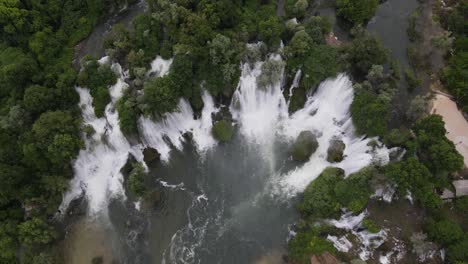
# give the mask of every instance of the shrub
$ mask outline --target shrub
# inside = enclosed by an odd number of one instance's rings
[[[365,218],[362,223],[364,227],[368,230],[368,232],[373,233],[377,233],[381,230],[380,229],[376,224],[375,222],[368,218]]]
[[[162,116],[166,113],[176,110],[179,96],[180,96],[179,92],[176,89],[170,75],[166,75],[166,76],[153,79],[149,81],[144,84],[144,94],[142,99],[143,103],[142,107],[143,111],[146,115],[151,115],[158,118]]]
[[[371,19],[374,15],[379,3],[378,0],[337,0],[336,2],[337,6],[338,14],[354,24],[360,24]]]
[[[294,238],[289,241],[288,246],[288,256],[296,263],[310,263],[310,256],[316,254],[320,254],[326,251],[334,253],[336,250],[331,242],[323,238],[318,236],[314,231],[299,232]]]
[[[389,114],[389,102],[381,102],[375,95],[370,92],[366,91],[361,91],[356,94],[353,101],[351,105],[351,113],[356,130],[357,134],[363,134],[367,135],[371,137],[376,136],[382,136],[386,134],[388,130],[387,127],[387,122]]]
[[[338,168],[330,167],[324,170],[315,180],[308,185],[304,192],[303,201],[298,206],[299,211],[306,216],[322,217],[325,218],[337,216],[340,212],[341,206],[337,200],[335,194],[335,187],[339,182],[343,180],[344,175],[344,171]]]
[[[447,219],[439,221],[430,223],[427,227],[428,235],[429,233],[430,238],[443,245],[447,246],[452,244],[463,237],[463,231],[460,226],[456,223]]]
[[[132,164],[133,168],[128,177],[127,184],[128,189],[130,193],[137,197],[139,197],[143,196],[146,192],[146,187],[144,183],[144,179],[146,175],[146,172],[142,164],[138,162],[136,162]]]

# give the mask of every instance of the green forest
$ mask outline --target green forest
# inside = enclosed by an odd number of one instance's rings
[[[180,97],[186,98],[196,113],[204,107],[201,97],[202,86],[220,102],[230,101],[239,80],[241,62],[254,62],[267,59],[268,54],[279,50],[282,42],[287,82],[291,82],[298,69],[303,73],[299,86],[293,93],[289,107],[291,113],[303,107],[308,93],[316,89],[320,82],[341,72],[348,72],[353,80],[355,97],[350,109],[357,134],[380,138],[387,146],[405,148],[407,152],[401,161],[381,167],[368,167],[346,178],[340,169],[328,168],[306,189],[297,209],[301,216],[301,224],[297,236],[289,242],[289,257],[293,263],[308,263],[311,254],[336,251],[325,237],[330,227],[313,225],[316,219],[339,217],[340,208],[345,207],[356,213],[364,210],[371,195],[370,182],[377,174],[398,185],[397,194],[404,197],[409,190],[428,215],[426,229],[431,239],[447,248],[447,256],[451,263],[462,263],[468,259],[468,235],[459,224],[444,213],[442,201],[435,192],[449,186],[454,172],[463,169],[463,158],[448,139],[441,116],[418,116],[398,127],[391,123],[391,114],[401,73],[388,51],[375,36],[366,31],[364,26],[373,16],[379,4],[378,0],[336,0],[337,15],[349,26],[351,41],[339,46],[327,45],[326,36],[332,31],[332,24],[326,17],[308,15],[307,11],[313,0],[285,0],[285,16],[277,16],[277,2],[272,0],[147,0],[149,11],[135,18],[130,28],[116,24],[104,41],[105,54],[128,70],[130,87],[116,104],[122,131],[127,137],[138,136],[137,119],[142,115],[158,120],[176,109]],[[95,58],[87,56],[80,61],[81,69],[76,69],[73,64],[75,46],[89,35],[94,27],[122,5],[120,0],[0,0],[0,263],[62,263],[54,243],[63,236],[53,218],[73,175],[72,162],[84,146],[81,134],[93,132],[82,124],[78,95],[72,87],[76,85],[89,87],[97,117],[104,116],[105,107],[111,100],[108,88],[117,82],[117,76],[108,65],[100,65]],[[452,55],[443,71],[443,81],[464,111],[468,112],[468,75],[467,27],[468,1],[463,0],[440,23],[456,36]],[[149,78],[145,75],[156,55],[173,60],[169,74],[161,78]],[[146,193],[142,181],[143,167],[135,164],[129,179],[130,191],[138,197]],[[214,136],[221,141],[229,141],[233,133],[231,124],[223,119],[214,126]],[[269,60],[264,65],[265,85],[273,81],[275,70],[282,67]],[[468,201],[460,198],[455,205],[468,213]],[[260,42],[257,49],[247,49],[245,44]],[[411,73],[405,75],[411,86]],[[290,22],[293,17],[298,18],[298,23]]]

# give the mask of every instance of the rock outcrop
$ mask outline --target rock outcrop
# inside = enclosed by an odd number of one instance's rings
[[[292,148],[292,156],[293,160],[301,162],[304,162],[308,160],[312,154],[316,151],[318,147],[318,143],[315,135],[310,131],[302,131],[299,135],[294,144]]]

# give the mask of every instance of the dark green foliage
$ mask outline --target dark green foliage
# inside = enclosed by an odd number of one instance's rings
[[[80,72],[78,76],[77,81],[78,85],[89,88],[92,96],[93,96],[93,104],[95,111],[97,117],[102,117],[106,106],[111,100],[108,89],[108,86],[116,84],[117,78],[116,74],[111,70],[110,66],[103,64],[99,64],[94,58],[89,60],[85,61],[83,68]]]
[[[360,212],[366,207],[369,197],[371,194],[371,190],[369,185],[369,181],[372,176],[373,170],[370,168],[365,168],[360,171],[351,175],[344,180],[337,183],[334,189],[336,200],[344,207],[356,213]]]
[[[392,129],[384,136],[383,141],[384,142],[386,146],[390,147],[401,146],[405,146],[405,143],[409,141],[411,138],[411,134],[409,130],[405,129]]]
[[[463,0],[452,3],[455,7],[451,7],[448,16],[443,16],[442,19],[446,19],[445,23],[442,23],[449,31],[455,33],[452,35],[456,38],[453,47],[454,51],[450,57],[448,65],[443,69],[442,78],[446,87],[456,98],[457,102],[464,112],[468,112],[468,86],[466,85],[468,77],[468,29],[468,1]]]
[[[74,89],[76,73],[72,66],[73,54],[75,45],[89,34],[96,23],[107,11],[118,9],[115,5],[120,5],[122,1],[96,0],[77,1],[73,0],[55,1],[0,1],[0,176],[2,183],[0,187],[0,263],[17,263],[17,252],[21,257],[21,263],[54,263],[45,253],[35,252],[43,249],[42,245],[50,242],[56,237],[45,220],[55,213],[72,175],[71,161],[75,158],[82,144],[80,137],[81,120],[78,107],[78,96]],[[93,68],[86,81],[94,82],[97,72]],[[33,219],[27,219],[24,214],[27,208],[33,208],[28,213]],[[19,250],[20,243],[33,244],[24,246]],[[99,72],[99,79],[104,74]]]
[[[140,113],[137,107],[136,99],[126,92],[117,102],[116,107],[119,114],[119,123],[121,131],[126,135],[133,135],[138,133],[137,121]]]
[[[456,97],[458,102],[462,108],[463,112],[468,112],[468,90],[467,86],[468,74],[468,52],[465,45],[464,51],[460,51],[453,55],[449,61],[448,65],[443,71],[443,79],[451,93]]]
[[[446,131],[442,117],[437,115],[431,115],[417,122],[414,127],[414,130],[417,137],[417,142],[419,147],[418,154],[423,162],[425,163],[428,168],[435,172],[452,172],[460,170],[463,168],[463,158],[455,148],[454,144],[445,137]]]
[[[278,47],[280,43],[281,39],[281,36],[284,30],[285,30],[283,22],[277,17],[273,16],[268,19],[259,23],[259,34],[260,40],[261,40],[267,44],[267,46],[272,47]]]
[[[417,78],[415,74],[412,70],[408,68],[408,69],[405,70],[405,74],[406,80],[408,84],[408,88],[410,91],[414,91],[413,90],[421,85],[421,80]]]
[[[468,196],[464,196],[464,197],[457,198],[455,202],[455,206],[458,211],[466,216],[468,216]]]
[[[137,162],[136,162],[132,164],[133,168],[128,177],[127,182],[127,187],[131,194],[137,197],[143,197],[147,190],[145,185],[144,183],[144,179],[146,176],[146,172],[142,164]]]
[[[372,65],[383,65],[387,62],[388,58],[388,50],[384,48],[377,38],[368,35],[364,35],[354,39],[346,50],[347,59],[351,66],[351,70],[355,73],[359,75],[364,76],[371,69]]]
[[[447,247],[447,255],[449,260],[453,263],[461,263],[465,262],[468,258],[468,249],[467,251],[468,245],[468,234],[465,233],[464,238],[458,241]]]
[[[212,132],[213,136],[219,141],[224,142],[228,141],[232,138],[234,131],[234,129],[231,123],[225,120],[222,120],[217,122],[213,125]]]
[[[297,138],[292,147],[292,156],[293,160],[303,162],[307,161],[310,157],[316,150],[318,147],[318,143],[315,135],[310,131],[302,131]]]
[[[33,218],[22,223],[18,226],[19,240],[27,245],[38,245],[45,244],[49,243],[54,240],[56,236],[55,232],[52,228],[48,226],[46,222],[38,218]]]
[[[445,246],[452,244],[463,237],[463,231],[460,226],[456,223],[452,221],[447,219],[442,220],[430,223],[427,227],[427,231],[430,237],[437,242]]]
[[[309,184],[304,192],[303,202],[298,205],[299,210],[304,216],[327,218],[338,216],[341,208],[346,208],[356,213],[358,213],[364,209],[372,192],[368,184],[373,172],[370,168],[366,168],[344,179],[344,173],[342,169],[330,167],[323,171],[316,180]]]
[[[94,257],[92,260],[92,264],[103,264],[104,262],[102,257]]]
[[[381,230],[380,229],[376,224],[375,222],[368,218],[365,218],[362,223],[365,228],[371,233],[377,233]]]
[[[389,112],[389,106],[388,102],[383,102],[377,97],[372,93],[368,91],[363,91],[356,93],[353,102],[351,106],[351,113],[353,118],[353,122],[356,128],[357,133],[361,134],[365,134],[369,136],[384,136],[387,132],[387,123]]]
[[[24,95],[23,100],[23,104],[26,110],[34,114],[39,114],[49,109],[55,109],[55,102],[53,93],[51,93],[51,89],[42,86],[36,85],[32,85],[26,89]]]
[[[378,6],[379,2],[378,0],[337,0],[336,2],[337,6],[338,14],[354,24],[360,24],[365,22],[369,20],[373,17]]]
[[[306,264],[310,263],[310,259],[311,255],[320,254],[326,252],[330,252],[334,253],[336,250],[333,245],[333,243],[329,241],[324,238],[319,236],[315,230],[309,230],[311,231],[300,232],[292,239],[288,242],[288,256],[292,259],[293,263],[302,263]]]
[[[155,117],[162,117],[165,113],[173,111],[177,108],[178,99],[180,95],[178,91],[174,87],[174,83],[170,75],[163,76],[165,77],[156,78],[145,83],[144,87],[143,104],[142,108],[143,112],[147,115],[151,115]]]
[[[338,182],[343,181],[344,173],[342,169],[330,167],[326,169],[312,182],[308,185],[304,192],[304,197],[302,202],[298,206],[299,211],[304,215],[308,215],[316,217],[321,217],[326,218],[336,216],[340,211],[341,207],[338,201],[336,200],[334,188]]]
[[[433,185],[434,178],[426,166],[413,157],[404,161],[387,165],[384,170],[385,175],[391,179],[397,184],[400,195],[405,196],[409,190],[423,206],[432,209],[436,209],[440,207],[442,203],[441,199],[434,192],[434,183]]]

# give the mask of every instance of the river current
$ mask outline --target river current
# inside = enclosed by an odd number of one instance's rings
[[[85,124],[93,127],[96,132],[91,138],[83,137],[87,148],[82,150],[74,164],[74,178],[60,208],[64,213],[72,200],[83,196],[87,202],[87,219],[95,225],[102,225],[110,233],[109,242],[112,246],[112,258],[123,263],[254,263],[263,261],[266,255],[280,255],[285,249],[292,225],[298,218],[293,206],[298,194],[330,164],[326,159],[330,139],[340,138],[346,145],[344,161],[332,165],[345,169],[346,176],[372,163],[388,163],[390,150],[383,146],[372,148],[369,143],[374,139],[355,136],[349,109],[353,96],[352,83],[344,73],[321,83],[315,93],[309,95],[305,107],[292,114],[288,113],[288,104],[283,95],[283,90],[291,91],[296,87],[300,72],[290,86],[284,85],[283,78],[265,88],[259,88],[257,84],[263,62],[241,64],[242,73],[230,106],[226,106],[232,115],[236,129],[232,141],[220,144],[211,135],[213,116],[224,106],[217,105],[209,93],[204,90],[202,95],[204,106],[200,116],[196,117],[188,102],[181,98],[177,111],[156,122],[144,116],[138,120],[140,143],[131,144],[120,131],[115,103],[129,87],[126,83],[127,74],[117,63],[111,66],[119,76],[118,82],[110,88],[112,102],[106,107],[105,118],[96,118],[92,105],[92,98],[87,87],[76,87]],[[161,162],[145,165],[151,177],[149,187],[158,193],[158,200],[149,206],[143,201],[132,201],[126,196],[121,170],[131,154],[137,161],[143,162],[143,150],[147,147],[156,148],[161,155]],[[295,163],[290,156],[290,146],[300,132],[306,130],[313,131],[320,145],[307,163]],[[169,71],[171,62],[158,57],[152,64],[151,72],[161,77]],[[279,55],[271,54],[268,60],[282,60]],[[100,63],[110,63],[106,57]],[[278,74],[283,77],[284,68]]]

